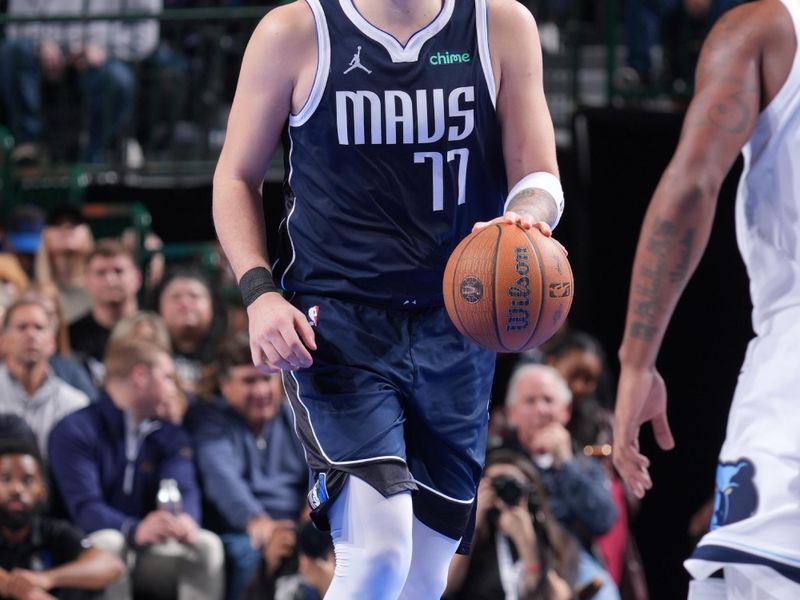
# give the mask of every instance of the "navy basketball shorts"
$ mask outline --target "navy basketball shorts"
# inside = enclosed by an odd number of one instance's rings
[[[488,405],[496,355],[471,343],[458,333],[442,307],[412,310],[383,309],[320,296],[295,296],[291,302],[307,316],[315,331],[317,348],[310,368],[283,373],[284,386],[294,413],[296,432],[303,443],[314,480],[309,496],[313,519],[323,530],[328,528],[326,512],[350,474],[362,478],[385,496],[412,490],[414,514],[423,524],[453,539],[462,539],[461,553],[467,550],[471,538],[473,505],[484,462],[488,420]]]

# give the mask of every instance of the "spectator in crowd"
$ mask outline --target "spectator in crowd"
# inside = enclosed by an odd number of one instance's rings
[[[36,206],[28,204],[23,204],[15,207],[10,214],[6,231],[3,250],[15,254],[28,278],[32,279],[34,275],[34,258],[39,246],[46,217],[45,212]]]
[[[610,491],[617,511],[617,518],[611,529],[594,540],[603,559],[606,569],[620,588],[621,595],[626,599],[646,600],[647,596],[640,556],[633,537],[629,531],[629,515],[635,512],[639,503],[632,494],[626,493],[624,485],[611,464],[612,424],[613,414],[601,397],[608,398],[604,388],[605,380],[605,353],[599,341],[588,334],[578,331],[571,331],[560,337],[545,353],[545,362],[555,368],[566,382],[572,394],[572,408],[568,429],[576,446],[600,461],[609,478]]]
[[[79,210],[73,207],[60,207],[49,214],[43,233],[42,240],[35,258],[35,281],[40,288],[55,286],[60,294],[66,322],[71,323],[88,313],[91,307],[91,300],[84,287],[85,260],[94,245],[92,233]]]
[[[209,279],[199,270],[188,268],[178,268],[167,274],[156,294],[156,306],[169,331],[175,356],[177,373],[183,390],[195,395],[200,388],[203,377],[207,375],[214,358],[218,344],[225,330],[225,319],[219,307]]]
[[[138,311],[121,319],[114,325],[109,338],[109,342],[117,340],[134,339],[139,339],[151,342],[170,352],[172,347],[170,335],[162,318],[156,313],[149,311]]]
[[[294,536],[295,523],[304,507],[309,475],[302,448],[293,429],[292,413],[284,400],[279,375],[265,375],[253,366],[248,336],[241,334],[227,339],[222,343],[217,360],[217,380],[222,397],[220,402],[197,402],[186,421],[191,431],[207,506],[205,523],[222,538],[225,549],[228,588],[226,598],[237,600],[259,564],[262,549],[268,548],[275,537]],[[280,546],[277,542],[271,550],[277,551]]]
[[[515,432],[516,444],[532,460],[538,471],[547,493],[547,498],[554,515],[580,542],[579,564],[576,584],[585,585],[597,577],[604,579],[602,587],[596,596],[598,600],[618,600],[619,594],[614,582],[592,553],[592,539],[607,532],[614,524],[617,514],[610,491],[607,475],[597,462],[575,451],[570,433],[566,427],[570,417],[571,392],[565,381],[553,367],[533,364],[523,364],[513,374],[508,387],[506,402],[509,423]]]
[[[492,600],[498,598],[569,600],[573,598],[572,584],[577,566],[577,544],[552,517],[546,503],[544,491],[535,470],[527,458],[509,450],[495,450],[487,456],[486,465],[477,496],[475,537],[469,555],[456,555],[451,564],[445,596],[446,600]]]
[[[0,413],[0,440],[14,440],[31,444],[38,446],[36,435],[27,422],[21,416],[10,413]]]
[[[171,353],[171,341],[166,326],[160,316],[155,313],[147,311],[139,311],[122,319],[114,326],[109,339],[109,343],[116,340],[133,339],[139,339],[152,342]],[[176,388],[175,392],[168,401],[159,406],[158,417],[178,425],[182,423],[189,404],[189,398],[180,387],[176,375]]]
[[[11,253],[0,253],[0,307],[5,308],[21,297],[21,296],[27,289],[29,285],[29,280],[15,255]]]
[[[99,384],[102,380],[103,372],[102,364],[103,356],[111,331],[115,324],[125,317],[134,314],[138,309],[137,294],[142,282],[141,274],[135,263],[134,257],[120,242],[113,240],[99,240],[87,257],[84,278],[86,288],[91,300],[91,308],[90,312],[70,325],[69,332],[73,350],[86,364],[95,382]]]
[[[545,354],[544,362],[556,369],[567,384],[572,396],[570,421],[568,427],[573,439],[581,448],[588,445],[611,444],[611,411],[598,398],[598,386],[603,375],[605,363],[605,354],[598,340],[587,334],[579,331],[570,331],[562,336]]]
[[[135,591],[155,597],[177,588],[178,600],[221,599],[224,584],[222,544],[216,534],[197,528],[200,521],[200,494],[197,486],[189,438],[179,426],[157,419],[158,408],[175,390],[174,365],[169,353],[157,345],[141,340],[123,340],[109,345],[105,357],[106,376],[104,392],[99,401],[63,420],[54,430],[50,438],[51,476],[71,519],[89,535],[93,544],[123,558],[133,554],[135,562],[129,574],[109,589],[109,599],[128,600]],[[177,483],[181,499],[170,506],[156,504],[160,481],[171,479]]]
[[[18,600],[53,600],[59,591],[101,590],[124,574],[125,566],[119,558],[92,547],[81,532],[67,522],[41,515],[47,496],[42,460],[34,440],[4,436],[0,442],[0,597],[9,597]],[[79,597],[73,593],[70,598]]]
[[[8,15],[41,17],[42,21],[9,26],[6,31],[7,39],[2,49],[1,64],[3,101],[17,145],[11,158],[17,162],[41,160],[42,151],[41,144],[44,127],[42,108],[41,78],[53,82],[62,81],[67,70],[76,73],[86,102],[89,131],[86,159],[92,162],[102,161],[111,142],[119,138],[132,107],[136,83],[130,64],[143,60],[154,51],[158,43],[158,23],[155,19],[105,21],[99,20],[55,23],[46,19],[55,15],[90,15],[102,13],[149,12],[155,13],[161,11],[161,0],[62,0],[55,2],[44,0],[9,0]]]
[[[58,377],[73,387],[83,392],[92,400],[97,399],[98,391],[87,370],[81,362],[72,356],[69,340],[69,332],[64,321],[58,292],[54,287],[42,289],[31,288],[24,294],[23,298],[37,301],[47,310],[53,331],[55,331],[55,345],[48,359],[49,366]]]
[[[241,600],[262,600],[266,598],[286,599],[320,600],[325,596],[333,578],[335,566],[334,546],[330,534],[317,529],[309,519],[300,523],[296,530],[279,530],[263,549],[261,565],[256,575],[248,585]]]
[[[0,411],[21,415],[36,433],[41,452],[46,453],[48,437],[52,428],[66,415],[89,404],[89,396],[64,382],[53,373],[47,362],[55,343],[53,326],[46,309],[40,302],[30,299],[20,299],[7,309],[3,322],[2,343],[5,356],[3,364],[0,368]]]

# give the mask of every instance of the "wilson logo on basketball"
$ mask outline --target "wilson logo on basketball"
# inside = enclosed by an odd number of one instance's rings
[[[474,304],[478,302],[483,296],[483,285],[477,277],[469,275],[462,280],[460,287],[460,295],[467,303]]]
[[[522,330],[528,327],[529,323],[529,311],[527,307],[530,303],[530,299],[529,256],[527,247],[518,247],[514,249],[515,255],[515,270],[518,276],[516,282],[508,290],[508,296],[512,298],[510,307],[508,308],[506,330],[511,331]]]
[[[570,282],[562,282],[560,283],[551,283],[549,286],[549,298],[565,298],[571,296],[571,286]]]

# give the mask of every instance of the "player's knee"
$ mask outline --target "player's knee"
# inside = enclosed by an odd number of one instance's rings
[[[410,537],[408,540],[390,540],[376,548],[372,549],[370,561],[374,565],[375,577],[394,582],[399,593],[408,575],[411,563],[412,551],[412,545]]]
[[[387,592],[387,597],[392,595],[396,597],[402,589],[409,572],[411,561],[411,543],[410,538],[406,544],[403,540],[387,540],[387,543],[368,549],[367,556],[367,569],[368,589],[374,590],[378,587],[384,587]]]
[[[335,548],[336,557],[335,578],[349,581],[353,592],[357,590],[373,597],[397,597],[403,586],[408,575],[411,563],[411,540],[391,539],[387,537],[383,542],[360,547],[345,543],[338,543]]]

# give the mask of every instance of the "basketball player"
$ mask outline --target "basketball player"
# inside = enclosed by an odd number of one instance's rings
[[[253,361],[265,371],[283,370],[284,384],[315,480],[309,496],[315,522],[331,528],[338,561],[327,599],[438,599],[445,587],[448,564],[459,546],[465,551],[471,534],[470,516],[482,469],[494,355],[461,338],[444,312],[441,288],[445,263],[454,246],[474,228],[501,220],[550,233],[563,210],[563,193],[558,179],[553,128],[543,93],[541,51],[532,14],[513,0],[459,0],[308,0],[273,9],[257,27],[245,55],[224,145],[214,180],[214,216],[219,238],[237,276],[249,317]],[[260,186],[270,158],[282,132],[287,166],[286,215],[279,228],[280,249],[271,266],[267,261]],[[287,291],[286,299],[274,292],[277,286]]]
[[[666,419],[666,389],[654,363],[674,308],[708,241],[720,185],[741,149],[746,163],[738,189],[736,213],[739,246],[750,276],[755,339],[750,343],[733,402],[717,474],[712,530],[701,541],[686,566],[695,579],[690,586],[690,598],[800,599],[800,413],[797,402],[800,377],[800,246],[798,241],[800,206],[800,62],[797,57],[800,5],[799,0],[761,0],[730,10],[711,31],[702,51],[697,71],[696,92],[686,116],[678,148],[656,190],[644,221],[634,264],[625,335],[619,354],[622,367],[615,416],[615,466],[640,498],[651,485],[647,460],[638,449],[638,431],[644,422],[651,421],[658,445],[665,450],[675,445]]]

